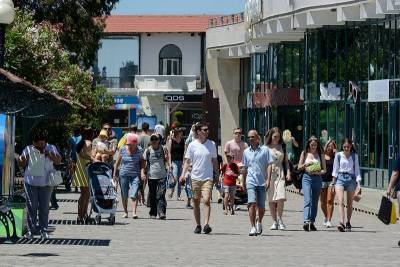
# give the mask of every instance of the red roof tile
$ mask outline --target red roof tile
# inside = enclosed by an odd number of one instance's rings
[[[109,16],[106,20],[106,24],[105,33],[126,33],[163,32],[206,32],[210,16],[129,16],[117,15],[115,16]]]

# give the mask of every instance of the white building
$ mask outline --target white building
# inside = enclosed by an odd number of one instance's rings
[[[105,31],[106,36],[103,40],[103,47],[99,50],[98,71],[101,73],[105,66],[105,84],[113,95],[118,96],[120,102],[123,96],[137,96],[137,103],[122,103],[127,105],[122,107],[129,108],[129,104],[137,104],[136,108],[137,118],[132,119],[133,114],[126,120],[129,124],[136,123],[140,125],[142,121],[149,121],[151,127],[158,121],[172,123],[174,111],[182,111],[181,123],[188,126],[194,122],[201,120],[203,115],[202,100],[205,93],[205,33],[208,26],[208,16],[111,16],[107,18]],[[120,78],[125,73],[120,71],[128,64],[128,78]],[[113,73],[109,73],[109,68],[113,69]],[[104,46],[109,43],[109,47]],[[121,121],[121,117],[116,120]]]

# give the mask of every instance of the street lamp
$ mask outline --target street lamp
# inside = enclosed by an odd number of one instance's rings
[[[12,0],[0,0],[0,67],[4,67],[4,60],[5,48],[4,50],[5,44],[5,33],[6,25],[11,24],[14,19],[15,14],[14,7]]]

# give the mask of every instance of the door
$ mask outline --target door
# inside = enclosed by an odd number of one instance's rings
[[[179,59],[163,59],[163,75],[180,75],[179,70]]]
[[[399,152],[399,145],[400,137],[399,139],[400,124],[399,117],[398,115],[400,111],[399,107],[400,105],[398,101],[390,101],[389,104],[389,137],[388,144],[389,142],[388,151],[389,169],[389,173],[390,175],[392,171],[395,166],[396,162],[395,162]]]

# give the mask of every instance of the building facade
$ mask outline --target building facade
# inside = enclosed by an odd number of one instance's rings
[[[327,138],[335,139],[340,144],[342,138],[347,136],[354,140],[359,154],[364,186],[375,188],[386,188],[399,149],[400,137],[399,95],[400,91],[400,57],[398,45],[400,41],[400,2],[393,0],[359,1],[303,1],[251,0],[246,4],[243,22],[232,23],[233,19],[222,19],[210,21],[210,27],[207,33],[208,65],[222,73],[231,71],[240,77],[232,87],[223,75],[209,73],[211,88],[217,91],[219,96],[233,94],[232,98],[220,97],[220,105],[228,105],[233,112],[227,116],[221,112],[222,124],[229,125],[228,129],[238,126],[248,129],[255,128],[263,133],[272,126],[291,130],[294,137],[304,143],[313,134],[323,142],[327,139],[320,134],[328,132]],[[223,140],[230,135],[229,131],[222,134]],[[211,36],[224,36],[217,40]]]
[[[208,25],[208,16],[109,16],[106,21],[105,36],[102,41],[103,45],[98,54],[97,72],[102,76],[102,82],[114,97],[116,102],[115,110],[111,112],[114,123],[123,128],[137,122],[140,129],[141,122],[147,121],[152,129],[159,120],[170,125],[176,121],[189,131],[191,124],[203,120],[206,114],[203,102],[206,92],[205,57],[206,53],[205,44],[205,36]],[[117,101],[128,101],[127,105],[118,105]]]

